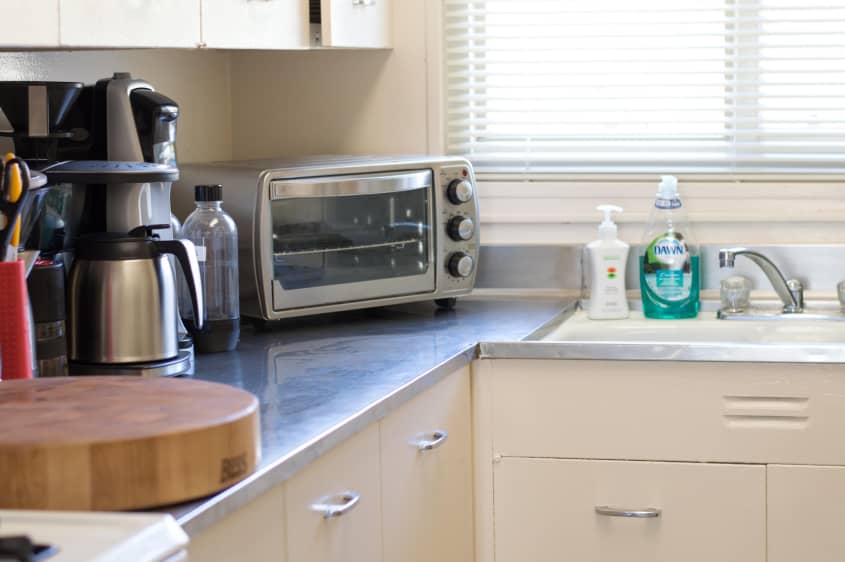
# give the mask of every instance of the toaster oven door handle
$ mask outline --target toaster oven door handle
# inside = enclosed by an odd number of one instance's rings
[[[362,176],[349,176],[321,177],[285,180],[275,180],[270,183],[270,190],[271,200],[310,197],[341,197],[382,194],[429,188],[432,186],[432,174],[430,170],[409,172],[377,174]]]

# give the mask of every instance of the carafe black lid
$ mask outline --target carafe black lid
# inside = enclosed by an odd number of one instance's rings
[[[142,235],[135,235],[133,230],[133,234],[110,233],[106,232],[80,236],[77,241],[75,255],[75,260],[91,260],[110,261],[148,259],[154,259],[160,255],[153,238]]]
[[[179,168],[157,163],[113,161],[105,160],[73,160],[55,163],[41,169],[52,182],[65,182],[81,184],[149,183],[154,182],[171,182],[179,179]]]

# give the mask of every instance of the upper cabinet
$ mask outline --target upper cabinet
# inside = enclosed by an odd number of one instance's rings
[[[59,35],[59,0],[5,0],[2,4],[4,26],[0,38],[0,47],[46,47],[58,45]]]
[[[0,49],[60,48],[198,48],[279,50],[306,49],[313,46],[349,48],[389,48],[391,44],[391,0],[5,0],[2,5],[5,22],[37,22],[37,25],[6,26],[0,37]]]
[[[311,6],[311,23],[318,21],[322,46],[329,47],[368,48],[391,48],[391,0],[310,0]]]
[[[60,0],[60,47],[82,47],[119,48],[128,47],[195,48],[201,44],[200,23],[200,0]]]
[[[309,44],[307,4],[302,0],[202,0],[202,40],[205,47],[212,48],[243,49],[296,49],[307,48]]]

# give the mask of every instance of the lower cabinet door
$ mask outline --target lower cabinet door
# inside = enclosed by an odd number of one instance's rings
[[[284,485],[278,485],[191,539],[188,550],[190,562],[232,562],[241,560],[252,562],[285,562]]]
[[[764,562],[766,547],[766,467],[761,465],[746,465],[570,460],[526,458],[505,458],[494,468],[495,556],[496,562],[619,562]]]
[[[287,553],[289,562],[380,562],[382,558],[379,429],[375,423],[316,460],[286,482]]]
[[[469,371],[467,367],[452,374],[389,415],[381,422],[384,558],[385,562],[472,562],[473,556],[472,466],[470,424],[470,390]]]
[[[768,562],[842,562],[845,558],[845,527],[842,507],[845,503],[845,467],[768,465],[767,472]]]

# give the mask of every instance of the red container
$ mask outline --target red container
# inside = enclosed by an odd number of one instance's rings
[[[21,259],[14,262],[0,262],[0,359],[0,380],[32,378],[32,363],[33,365],[31,334],[27,309],[28,298],[26,286],[24,263]]]

